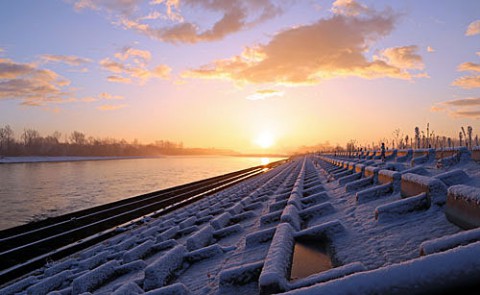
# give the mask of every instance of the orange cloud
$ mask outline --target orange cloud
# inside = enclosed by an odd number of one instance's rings
[[[270,89],[262,89],[264,90],[259,90],[252,94],[246,97],[249,100],[261,100],[273,97],[277,97],[285,95],[283,91],[274,90]]]
[[[466,62],[459,65],[457,69],[459,71],[467,71],[480,72],[480,64],[478,64],[470,62]]]
[[[457,118],[471,118],[476,119],[480,118],[480,97],[470,97],[468,98],[456,99],[438,103],[432,106],[431,111],[443,111],[447,112],[451,116]]]
[[[476,20],[469,24],[465,33],[466,36],[471,36],[475,35],[480,34],[480,20]]]
[[[153,78],[165,79],[169,79],[170,77],[171,68],[166,65],[160,65],[150,70],[148,64],[151,58],[151,54],[149,51],[130,48],[126,48],[121,52],[113,54],[117,60],[113,60],[108,57],[100,61],[101,67],[105,70],[115,74],[108,76],[107,80],[111,82],[124,83],[132,83],[134,80],[142,84]]]
[[[126,48],[121,52],[114,55],[117,59],[124,61],[130,58],[131,57],[139,58],[145,62],[147,62],[151,59],[151,55],[150,51],[131,48],[129,47],[130,48]]]
[[[117,95],[113,95],[109,93],[105,92],[101,92],[103,93],[100,93],[99,97],[100,99],[111,100],[121,100],[125,98],[122,96]]]
[[[109,18],[113,15],[116,19],[115,23],[144,35],[166,42],[179,43],[193,43],[218,40],[222,39],[228,35],[250,28],[281,13],[282,9],[272,0],[244,0],[222,1],[200,0],[154,0],[149,3],[156,8],[159,6],[164,8],[164,14],[157,11],[146,13],[142,12],[141,1],[135,0],[114,1],[110,0],[81,0],[74,3],[75,10],[90,9],[109,12]],[[211,24],[205,25],[186,20],[181,11],[183,8],[203,12],[212,12],[220,17]],[[155,27],[147,21],[162,18],[170,21],[169,23]],[[139,12],[143,15],[138,16]]]
[[[128,106],[124,104],[121,105],[102,105],[97,107],[98,110],[105,111],[112,111],[122,109]]]
[[[465,89],[480,88],[480,75],[474,75],[472,76],[466,76],[458,78],[452,82],[452,85],[460,87]]]
[[[41,59],[46,62],[60,62],[68,64],[74,66],[79,66],[88,63],[92,62],[91,61],[90,59],[74,56],[58,55],[54,55],[46,54],[41,56]]]
[[[288,29],[275,35],[268,44],[249,47],[242,54],[228,59],[216,60],[209,64],[184,72],[181,76],[192,78],[227,79],[242,83],[265,83],[308,84],[317,83],[323,79],[345,76],[356,76],[366,78],[388,77],[403,79],[410,79],[417,76],[407,70],[412,69],[419,69],[424,67],[421,57],[416,52],[416,45],[385,50],[383,54],[383,59],[375,58],[370,61],[365,55],[374,41],[389,34],[393,29],[396,17],[388,12],[376,13],[370,12],[368,16],[359,18],[342,15],[336,15],[328,19],[322,19],[313,24]]]
[[[427,52],[431,53],[436,51],[435,50],[433,47],[429,46],[427,46]]]
[[[340,14],[350,16],[356,16],[361,14],[368,13],[369,11],[368,7],[360,3],[353,0],[337,0],[332,4],[332,8],[331,11],[336,14]]]
[[[112,13],[132,14],[143,1],[144,0],[123,0],[119,1],[107,0],[79,0],[74,2],[74,8],[77,10],[89,9],[96,10],[105,10]]]
[[[452,85],[460,87],[465,89],[480,88],[480,75],[472,74],[473,75],[469,75],[458,78],[452,82]],[[461,64],[457,67],[458,72],[459,71],[476,72],[480,72],[480,64],[478,64],[470,62],[466,62]]]
[[[23,105],[34,106],[40,106],[50,102],[58,102],[64,100],[68,93],[63,88],[69,85],[70,81],[62,77],[53,71],[46,69],[41,69],[33,64],[18,63],[8,59],[0,58],[0,99],[16,99],[21,100]]]
[[[128,78],[117,76],[112,75],[107,77],[107,81],[117,83],[123,83],[128,84],[132,83],[132,80]]]
[[[411,45],[412,46],[407,46],[391,48],[388,48],[380,52],[381,56],[377,58],[383,59],[389,64],[395,67],[402,69],[423,69],[424,67],[423,61],[421,56],[417,54],[418,48],[417,46]]]

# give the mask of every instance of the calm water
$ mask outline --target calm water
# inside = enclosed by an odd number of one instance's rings
[[[93,161],[46,163],[8,164],[0,165],[0,230],[23,224],[30,221],[63,214],[74,211],[169,187],[223,174],[266,163],[277,159],[230,157],[167,157],[165,158]]]

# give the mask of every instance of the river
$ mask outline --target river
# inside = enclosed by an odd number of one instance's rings
[[[219,175],[271,162],[281,158],[226,157],[218,156],[182,156],[178,157],[148,158],[115,160],[38,163],[4,164],[0,165],[0,230],[20,225],[29,222],[75,211],[119,200],[141,194]]]

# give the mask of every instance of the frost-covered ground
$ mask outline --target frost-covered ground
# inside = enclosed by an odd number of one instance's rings
[[[130,225],[121,235],[61,261],[51,262],[46,266],[3,287],[0,294],[227,294],[269,294],[286,292],[291,294],[431,294],[454,291],[472,284],[478,287],[480,274],[480,229],[466,230],[449,221],[445,213],[446,189],[457,184],[467,185],[467,188],[480,188],[480,165],[466,159],[440,163],[430,159],[411,167],[410,162],[398,163],[393,160],[386,163],[376,160],[309,156],[297,158],[266,173],[157,219],[144,220],[142,225]],[[326,246],[333,268],[302,278],[290,279],[290,273],[295,242],[314,241]],[[351,161],[360,170],[359,160],[367,171],[377,171],[377,180],[340,166]],[[427,189],[407,198],[400,197],[404,190],[399,181],[403,178],[416,184],[405,190]],[[459,194],[471,191],[459,188]],[[469,197],[480,199],[480,194]]]

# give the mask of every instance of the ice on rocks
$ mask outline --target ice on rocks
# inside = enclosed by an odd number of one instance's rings
[[[26,290],[29,295],[31,294],[34,295],[46,294],[57,289],[61,286],[69,281],[73,275],[72,271],[66,270],[55,275],[48,277],[40,282],[37,283],[31,286]]]
[[[426,193],[422,193],[416,196],[391,202],[387,204],[379,206],[375,209],[375,219],[382,221],[391,218],[397,219],[404,215],[408,213],[427,210],[430,206],[430,200]]]
[[[146,290],[150,290],[162,287],[166,285],[168,281],[172,276],[174,272],[182,266],[184,259],[184,257],[187,253],[186,249],[181,245],[178,245],[159,258],[151,264],[145,269],[145,278],[143,288]]]
[[[119,265],[118,261],[114,260],[106,263],[78,277],[73,280],[72,285],[72,294],[78,294],[95,290],[99,286],[112,277],[115,273],[116,269]]]
[[[149,291],[143,294],[147,295],[189,295],[191,294],[187,287],[183,284],[179,283],[176,283],[169,286],[164,287]]]
[[[428,255],[434,253],[445,251],[456,247],[466,245],[475,242],[480,241],[480,228],[465,231],[455,234],[431,240],[425,242],[420,245],[420,255]]]

